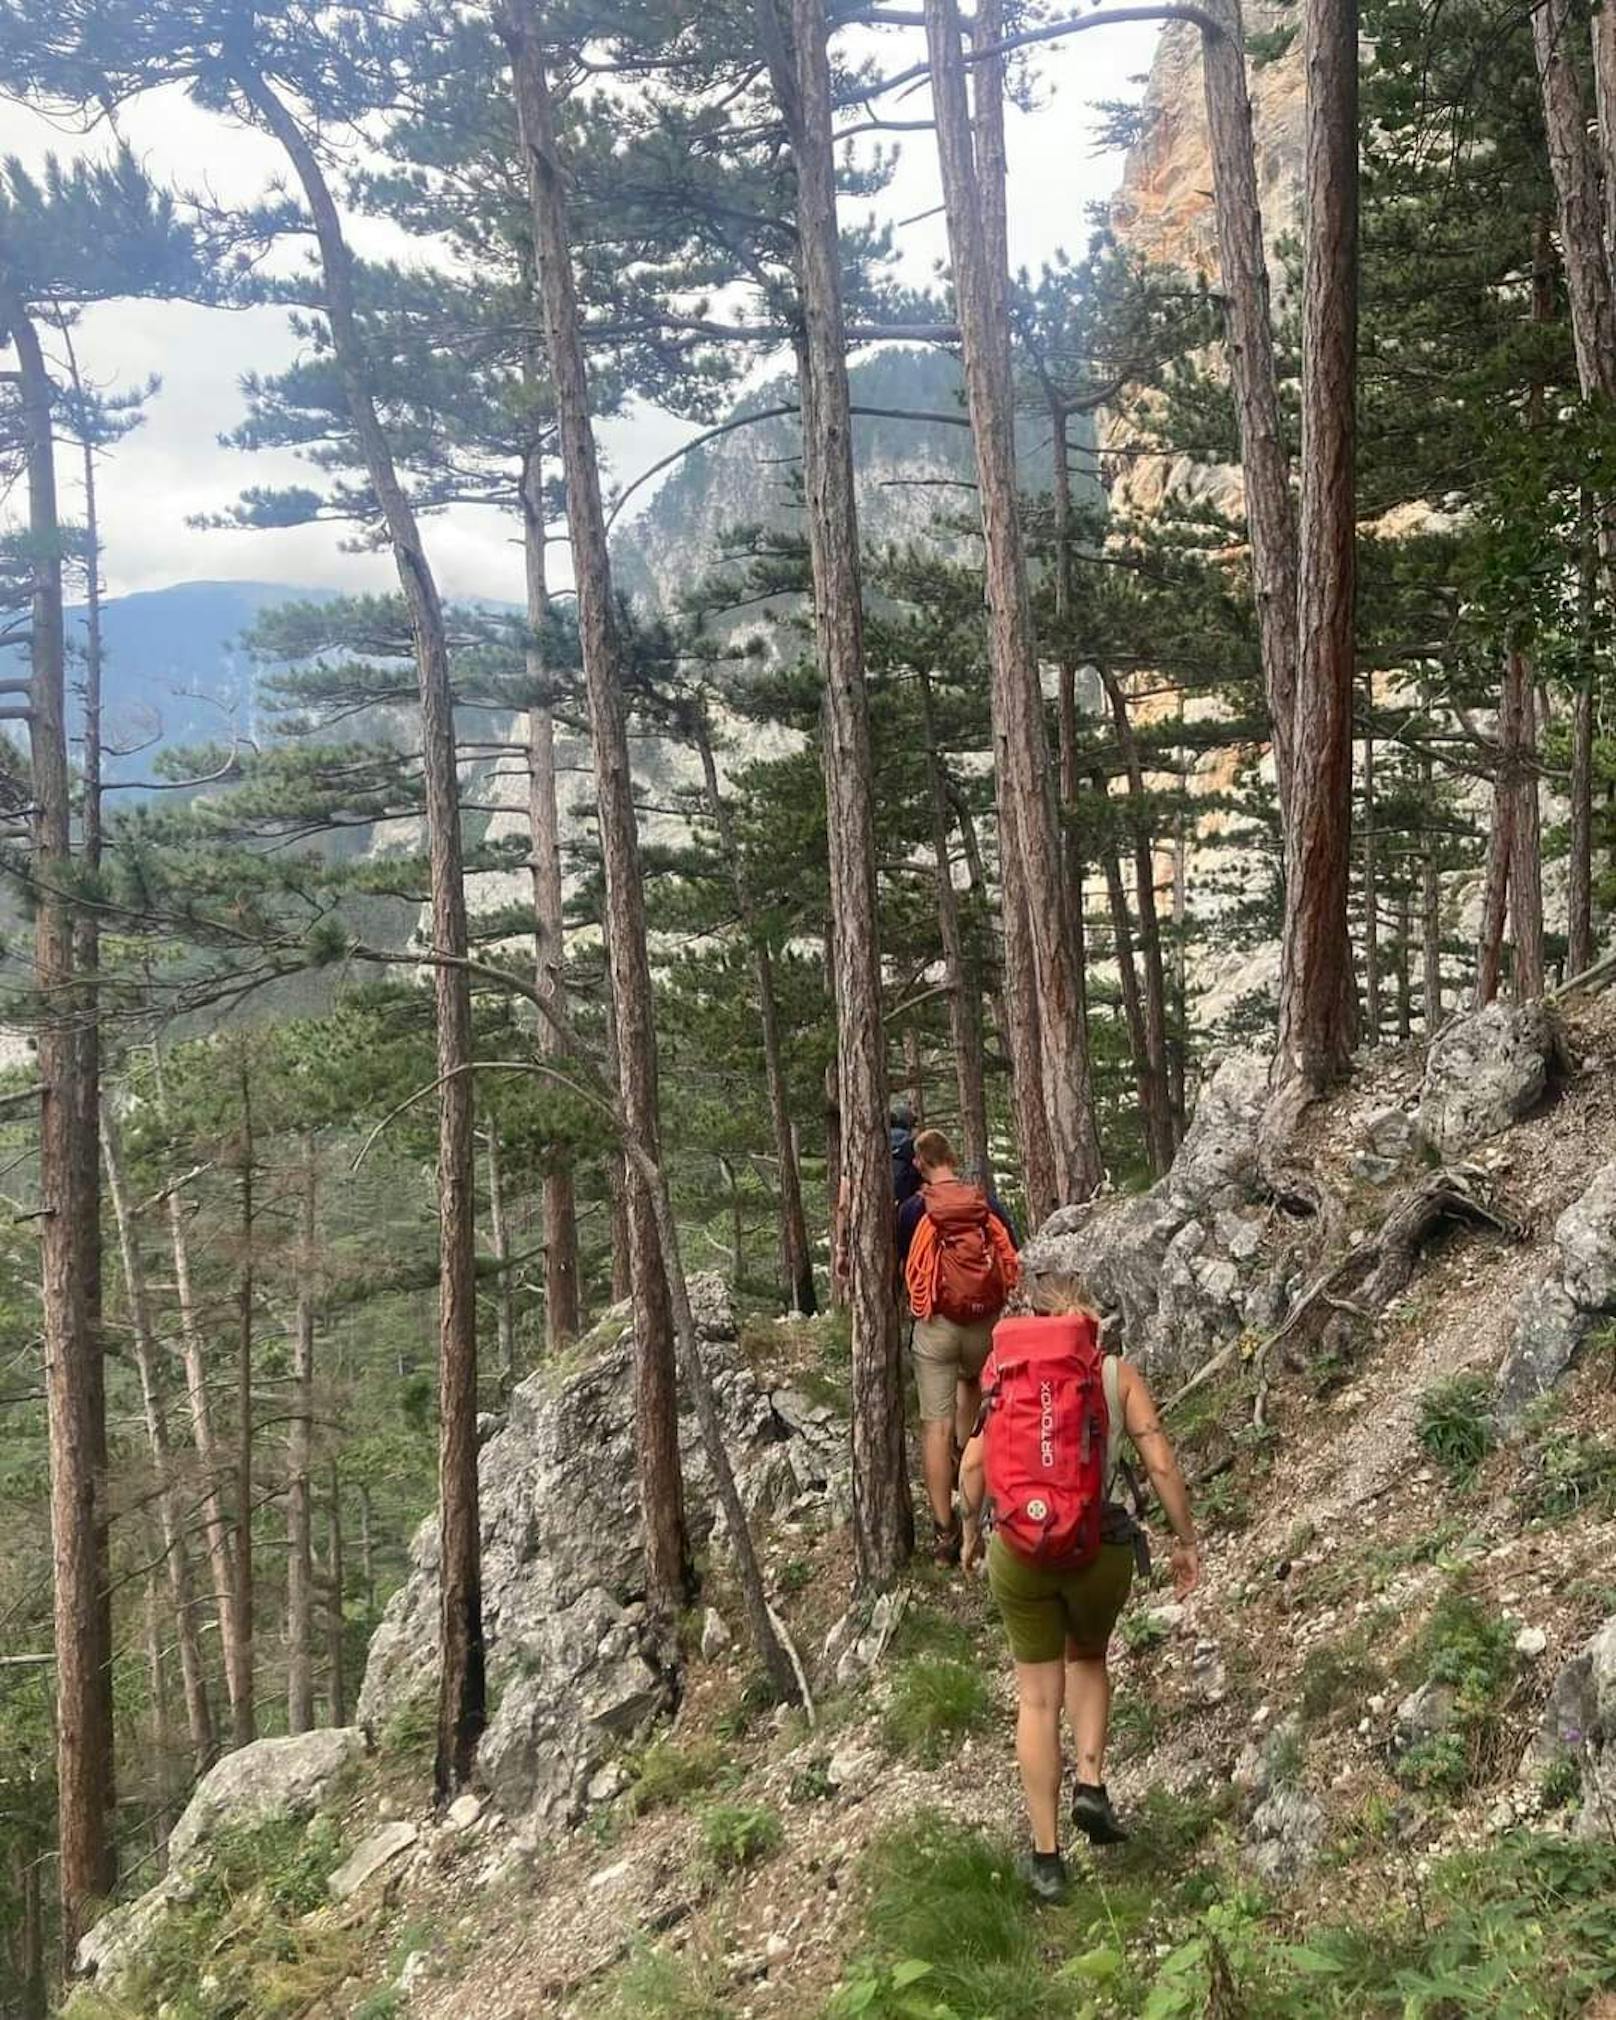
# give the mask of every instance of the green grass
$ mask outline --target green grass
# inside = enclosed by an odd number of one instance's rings
[[[706,1956],[672,1952],[659,1947],[646,1947],[621,1964],[580,2010],[591,2020],[732,2020],[733,2009],[723,1995],[721,1974]]]
[[[1312,1727],[1322,1726],[1341,1713],[1359,1715],[1364,1698],[1373,1693],[1384,1681],[1384,1671],[1370,1658],[1357,1636],[1342,1641],[1315,1644],[1305,1657],[1298,1684],[1298,1705],[1303,1724]]]
[[[1419,1400],[1417,1439],[1423,1450],[1441,1467],[1455,1485],[1467,1485],[1495,1446],[1496,1438],[1491,1412],[1493,1391],[1491,1381],[1479,1374],[1461,1374],[1425,1390]]]
[[[965,1734],[986,1725],[991,1705],[989,1686],[979,1665],[945,1656],[919,1655],[897,1667],[881,1729],[889,1749],[933,1767],[945,1759]]]
[[[1017,1880],[1004,1844],[931,1815],[871,1846],[859,1869],[865,1898],[862,1947],[826,2010],[826,2020],[1257,2020],[1573,2020],[1596,1994],[1616,1987],[1616,1847],[1526,1836],[1506,1838],[1479,1853],[1441,1862],[1421,1881],[1376,1892],[1375,1905],[1340,1923],[1301,1924],[1208,1855],[1222,1853],[1209,1805],[1157,1801],[1132,1845],[1075,1869],[1073,1900],[1061,1910],[1038,1909]]]
[[[715,1804],[704,1813],[701,1823],[701,1837],[704,1856],[712,1871],[724,1876],[762,1862],[778,1850],[783,1840],[783,1829],[775,1812],[759,1805]]]
[[[650,1744],[627,1762],[630,1779],[628,1802],[637,1816],[660,1808],[677,1806],[714,1788],[732,1769],[726,1753],[713,1741],[695,1740],[684,1744],[667,1738]]]
[[[1526,1480],[1517,1494],[1522,1511],[1530,1519],[1551,1522],[1565,1521],[1585,1512],[1607,1516],[1616,1511],[1616,1449],[1596,1436],[1552,1429],[1528,1449]]]

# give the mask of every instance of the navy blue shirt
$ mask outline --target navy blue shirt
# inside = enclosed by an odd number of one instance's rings
[[[926,1210],[923,1193],[917,1192],[899,1205],[897,1215],[897,1236],[898,1266],[900,1271],[904,1268],[914,1235]],[[1005,1229],[1013,1246],[1019,1250],[1020,1244],[1015,1227],[1007,1211],[998,1199],[990,1193],[986,1196],[988,1209]]]

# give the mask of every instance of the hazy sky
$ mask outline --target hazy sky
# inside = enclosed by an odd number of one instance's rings
[[[219,446],[218,436],[242,418],[239,378],[247,370],[275,370],[296,353],[282,310],[234,313],[137,301],[90,312],[77,339],[83,368],[98,385],[129,385],[157,373],[164,382],[144,426],[113,452],[102,478],[101,512],[109,586],[118,593],[195,579],[246,578],[302,585],[390,588],[392,566],[383,556],[343,554],[338,530],[328,525],[267,532],[198,531],[188,517],[222,508],[247,484],[297,478],[299,466],[291,454],[247,455]],[[1087,33],[1037,53],[1039,104],[1032,114],[1009,110],[1009,213],[1013,260],[1035,266],[1062,245],[1077,252],[1089,236],[1087,206],[1115,188],[1121,162],[1095,153],[1093,105],[1137,93],[1135,81],[1148,67],[1156,29],[1137,24]],[[203,115],[172,92],[133,108],[123,130],[154,175],[194,188],[203,181],[223,200],[251,197],[282,171],[276,149],[258,135]],[[467,508],[430,521],[428,551],[447,595],[520,598],[520,564],[508,523]],[[668,416],[643,409],[600,430],[613,477],[624,483],[693,432]],[[881,216],[901,221],[931,210],[940,200],[932,136],[902,135],[899,169],[881,204]],[[67,154],[88,144],[16,106],[0,104],[0,148],[35,164],[51,148]],[[899,236],[908,274],[924,280],[945,251],[943,219],[934,216],[906,226]],[[890,67],[918,59],[920,37],[887,35],[880,46]],[[928,101],[921,95],[904,100],[899,117],[920,117]],[[64,482],[63,511],[77,511],[76,493]],[[565,559],[556,554],[554,576],[566,580]]]

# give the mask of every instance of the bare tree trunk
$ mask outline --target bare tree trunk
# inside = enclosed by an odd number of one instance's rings
[[[1041,1038],[1034,1004],[1037,989],[1025,898],[1018,879],[1007,875],[1003,861],[1004,839],[1001,830],[1001,885],[1004,961],[1003,1016],[1005,1048],[1011,1071],[1011,1087],[1030,1226],[1039,1227],[1062,1202],[1062,1191],[1044,1100]]]
[[[1132,925],[1120,860],[1113,836],[1108,831],[1100,844],[1100,857],[1112,923],[1114,956],[1138,1095],[1146,1161],[1157,1176],[1164,1168],[1159,1161],[1161,1121],[1136,963]],[[1098,798],[1109,799],[1103,772],[1096,768],[1092,786]]]
[[[169,1706],[168,1672],[163,1639],[163,1605],[156,1539],[152,1538],[151,1562],[144,1579],[144,1634],[151,1704],[150,1771],[156,1794],[155,1836],[159,1846],[166,1842],[175,1814],[175,1750]]]
[[[1008,899],[1018,891],[1024,903],[1041,1055],[1042,1091],[1058,1194],[1066,1202],[1088,1198],[1102,1177],[1090,1086],[1081,967],[1076,951],[1076,919],[1065,877],[1016,487],[1013,400],[1005,271],[998,218],[1002,188],[988,103],[1001,90],[997,60],[978,65],[977,102],[987,113],[988,139],[981,164],[975,155],[956,0],[926,0],[925,15],[937,135],[983,528],[1002,865]]]
[[[1299,541],[1298,666],[1275,1092],[1283,1099],[1275,1120],[1327,1089],[1350,1065],[1355,1011],[1348,906],[1352,802],[1352,721],[1355,680],[1355,449],[1358,244],[1358,0],[1308,0],[1303,20],[1307,84],[1307,217],[1302,336],[1302,482]]]
[[[1155,850],[1149,824],[1148,796],[1142,760],[1124,688],[1111,670],[1103,665],[1099,671],[1109,702],[1127,779],[1129,825],[1132,837],[1135,895],[1144,980],[1143,1011],[1147,1069],[1151,1090],[1149,1116],[1152,1164],[1159,1175],[1171,1165],[1179,1136],[1174,1126],[1166,1010],[1166,985],[1155,877]]]
[[[1211,0],[1224,32],[1202,35],[1203,72],[1229,367],[1238,423],[1261,660],[1272,725],[1282,824],[1289,831],[1299,654],[1297,530],[1281,423],[1269,291],[1240,0]]]
[[[166,1205],[174,1266],[180,1336],[193,1441],[202,1478],[201,1513],[221,1642],[221,1654],[233,1734],[236,1729],[236,1708],[244,1695],[250,1699],[251,1685],[235,1615],[235,1572],[222,1492],[223,1463],[213,1425],[205,1351],[198,1314],[182,1190],[176,1182],[167,1188]],[[161,1042],[153,1042],[152,1053],[159,1112],[167,1123],[168,1113]]]
[[[949,992],[950,1025],[966,1171],[987,1187],[993,1184],[987,1116],[981,1011],[981,982],[967,947],[958,894],[953,881],[950,812],[929,673],[920,665],[917,671],[929,772],[939,931]]]
[[[367,1619],[373,1618],[376,1611],[377,1588],[376,1584],[371,1495],[368,1485],[361,1484],[358,1489],[360,1513],[360,1558],[362,1583],[365,1596],[365,1610]]]
[[[1411,926],[1411,903],[1406,884],[1398,898],[1395,948],[1396,1026],[1399,1042],[1408,1043],[1412,1037],[1412,987],[1410,966]]]
[[[340,1728],[347,1724],[348,1717],[344,1628],[345,1586],[346,1582],[340,1475],[337,1461],[332,1459],[329,1472],[326,1635],[327,1641],[328,1707],[331,1726]]]
[[[240,1692],[232,1704],[234,1745],[247,1746],[256,1738],[253,1559],[254,1429],[253,1391],[255,1272],[255,1136],[247,1042],[243,1038],[238,1049],[238,1087],[240,1110],[238,1181],[240,1254],[238,1261],[237,1300],[235,1518],[232,1557],[235,1579],[233,1614],[241,1662]]]
[[[499,22],[512,56],[517,115],[527,168],[542,318],[557,418],[575,576],[580,642],[595,768],[611,988],[616,1011],[621,1095],[632,1144],[657,1161],[660,1141],[656,1044],[638,836],[624,710],[624,683],[562,174],[543,50],[544,27],[534,0],[508,0]],[[675,1351],[664,1259],[646,1185],[632,1164],[628,1176],[630,1271],[636,1310],[636,1424],[648,1596],[652,1612],[670,1624],[691,1590],[679,1453]]]
[[[565,1006],[565,924],[553,715],[536,698],[528,708],[529,803],[538,987],[559,1009]],[[554,1161],[544,1178],[546,1348],[553,1355],[580,1332],[582,1323],[575,1189],[570,1162]],[[545,523],[542,463],[536,448],[525,461],[522,484],[528,631],[526,674],[536,693],[544,694],[547,675],[543,642],[549,609],[545,564]],[[559,1058],[562,1043],[557,1022],[541,1016],[538,1037],[540,1056]],[[538,361],[528,360],[529,386],[539,379]]]
[[[288,1437],[287,1529],[288,1533],[287,1634],[288,1732],[298,1734],[314,1728],[314,1569],[312,1535],[312,1464],[314,1428],[315,1294],[317,1207],[316,1148],[311,1134],[303,1137],[296,1267],[297,1285],[293,1332]]]
[[[620,1149],[613,1145],[606,1154],[610,1200],[611,1236],[611,1299],[614,1304],[624,1303],[632,1295],[631,1250],[626,1162]],[[604,1017],[607,1070],[613,1085],[621,1085],[621,1063],[615,1002],[608,974],[604,1002]]]
[[[757,0],[757,31],[790,146],[796,185],[796,271],[801,313],[797,354],[816,644],[824,690],[822,703],[846,1228],[852,1314],[854,1551],[860,1590],[888,1589],[899,1576],[913,1544],[913,1516],[906,1471],[892,1198],[869,718],[864,664],[863,617],[832,134],[832,90],[824,0]]]
[[[1616,397],[1616,316],[1609,259],[1605,247],[1598,159],[1589,132],[1587,109],[1572,52],[1569,0],[1541,0],[1530,15],[1550,168],[1553,177],[1579,383],[1584,396]],[[1609,42],[1610,30],[1595,27],[1595,51]],[[1600,87],[1602,98],[1610,85],[1608,72]],[[1606,133],[1607,160],[1613,142]]]
[[[1594,685],[1596,674],[1594,634],[1596,587],[1596,551],[1592,500],[1585,489],[1581,498],[1578,603],[1579,662],[1572,707],[1568,876],[1567,976],[1575,976],[1590,967],[1593,957],[1592,908]],[[1599,40],[1603,8],[1595,17],[1596,50]]]
[[[42,1889],[40,1876],[45,1854],[30,1832],[20,1831],[13,1836],[13,1865],[18,1918],[17,1954],[18,2020],[48,2020],[47,1972]]]
[[[292,162],[316,227],[333,352],[366,472],[384,522],[409,616],[418,675],[430,878],[439,1097],[438,1200],[440,1252],[439,1317],[440,1694],[435,1779],[440,1797],[467,1780],[486,1717],[486,1677],[482,1622],[478,1485],[473,1076],[465,1069],[471,1057],[471,997],[465,961],[468,944],[452,687],[441,603],[415,518],[372,398],[363,341],[355,310],[351,256],[318,158],[305,133],[260,76],[244,70],[234,81]]]
[[[1485,874],[1475,996],[1476,1007],[1484,1007],[1495,999],[1499,988],[1512,863],[1514,856],[1512,836],[1516,812],[1516,796],[1513,789],[1513,732],[1508,720],[1510,684],[1506,679],[1504,708],[1500,712],[1498,767],[1494,785]]]
[[[1616,14],[1603,5],[1590,9],[1596,112],[1595,130],[1604,206],[1604,237],[1607,262],[1616,262]]]
[[[1172,989],[1175,1028],[1169,1044],[1169,1067],[1175,1135],[1182,1137],[1188,1121],[1186,1081],[1188,1037],[1187,970],[1189,851],[1189,821],[1187,809],[1189,786],[1189,760],[1184,738],[1184,691],[1180,687],[1176,699],[1178,738],[1178,804],[1174,816],[1172,909],[1173,932]]]
[[[125,1184],[117,1129],[111,1113],[105,1114],[99,1134],[122,1261],[132,1351],[141,1390],[144,1417],[158,1485],[157,1508],[164,1557],[170,1585],[192,1757],[196,1775],[204,1773],[214,1757],[215,1735],[198,1630],[198,1606],[184,1511],[180,1504],[161,1388],[161,1354],[152,1319],[146,1276]]]
[[[100,957],[99,916],[93,904],[79,908],[73,925],[78,1058],[75,1082],[80,1111],[76,1133],[80,1168],[75,1187],[80,1202],[78,1231],[83,1249],[79,1264],[94,1386],[90,1413],[95,1439],[98,1591],[97,1665],[102,1701],[97,1733],[105,1753],[99,1770],[107,1814],[106,1890],[110,1892],[117,1876],[113,1679],[113,1636],[103,1318],[99,1122],[101,1055],[98,977]],[[63,316],[59,332],[79,418],[85,522],[86,601],[80,794],[82,858],[85,877],[93,883],[100,873],[103,850],[102,735],[102,683],[104,652],[97,476],[94,439],[70,324]]]
[[[817,1302],[786,1075],[783,1038],[775,989],[773,958],[755,906],[729,807],[722,796],[705,705],[698,702],[692,715],[708,805],[735,897],[738,918],[752,950],[763,1046],[766,1089],[779,1178],[782,1247],[787,1291],[793,1311],[812,1316]]]
[[[514,1293],[510,1267],[510,1245],[504,1191],[498,1120],[491,1115],[487,1132],[487,1174],[491,1247],[496,1269],[494,1287],[500,1392],[507,1399],[517,1380],[516,1361]]]
[[[35,886],[35,986],[39,1001],[41,1277],[50,1487],[56,1673],[58,1852],[64,1954],[71,1957],[92,1900],[110,1890],[111,1872],[104,1783],[112,1755],[101,1628],[104,1584],[98,1554],[103,1518],[98,1502],[98,1455],[105,1451],[104,1425],[95,1421],[101,1386],[83,1293],[83,1111],[74,994],[70,794],[65,721],[65,635],[50,382],[36,331],[11,273],[0,267],[0,311],[15,352],[27,475],[32,596],[29,715],[33,801],[32,874]]]
[[[1540,998],[1546,985],[1541,872],[1541,840],[1535,685],[1530,661],[1519,653],[1510,655],[1509,680],[1516,690],[1511,706],[1514,740],[1512,779],[1515,808],[1510,835],[1512,857],[1509,882],[1511,925],[1515,964],[1514,985],[1517,1002]]]
[[[826,1185],[831,1259],[830,1302],[832,1311],[847,1309],[849,1304],[847,1270],[851,1263],[846,1253],[847,1233],[847,1204],[842,1123],[837,1068],[834,1058],[826,1067],[824,1082],[824,1114]]]
[[[1379,947],[1379,886],[1377,857],[1375,756],[1373,674],[1369,674],[1364,682],[1365,726],[1363,741],[1363,806],[1362,861],[1366,987],[1365,1007],[1369,1044],[1379,1045],[1383,1015]]]

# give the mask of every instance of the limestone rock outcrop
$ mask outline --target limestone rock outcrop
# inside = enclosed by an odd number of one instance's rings
[[[514,1390],[505,1427],[484,1445],[480,1459],[484,1620],[494,1713],[478,1754],[478,1774],[505,1813],[557,1828],[581,1814],[596,1771],[673,1702],[674,1665],[651,1631],[641,1599],[641,1542],[632,1431],[632,1326],[628,1308],[617,1308],[558,1367],[541,1369]],[[846,1511],[848,1495],[845,1427],[829,1409],[784,1386],[771,1392],[740,1356],[726,1289],[719,1278],[699,1277],[691,1285],[704,1352],[744,1502],[752,1512],[828,1521]],[[391,1602],[373,1639],[359,1704],[360,1720],[377,1728],[436,1685],[438,1534],[436,1518],[428,1518],[414,1540],[411,1575]],[[714,1526],[708,1469],[693,1416],[680,1419],[690,1527],[698,1543]]]

